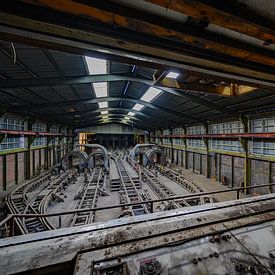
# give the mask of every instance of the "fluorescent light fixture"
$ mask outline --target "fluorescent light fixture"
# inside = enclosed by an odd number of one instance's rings
[[[153,101],[159,94],[161,94],[162,91],[159,89],[152,87],[150,87],[140,99],[144,101],[149,102]]]
[[[105,115],[106,116],[102,116],[102,119],[108,119],[109,117]]]
[[[106,102],[100,102],[98,104],[100,109],[101,108],[107,108],[108,107],[108,103]]]
[[[98,98],[101,97],[107,97],[107,82],[97,82],[99,83],[94,83],[93,85],[96,97]]]
[[[171,78],[177,79],[176,78],[180,75],[178,73],[174,72],[169,72],[166,76],[166,77]]]
[[[108,114],[108,110],[104,110],[106,111],[101,111],[101,113],[102,115],[107,114]]]
[[[130,111],[130,113],[129,111],[127,115],[130,116],[134,116],[135,114],[135,113]]]
[[[89,57],[86,56],[85,58],[88,69],[90,75],[103,74],[107,74],[107,64],[106,60],[102,59],[95,58]]]
[[[130,120],[130,117],[124,117],[125,120]]]
[[[133,108],[131,108],[137,111],[139,111],[144,108],[144,105],[140,104],[135,104]]]

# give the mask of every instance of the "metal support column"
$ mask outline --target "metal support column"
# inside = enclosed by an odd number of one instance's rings
[[[18,165],[18,153],[15,153],[15,167],[14,165],[15,173],[15,183],[17,186],[18,182],[18,172],[19,174],[18,168],[19,170]]]
[[[31,174],[31,147],[36,138],[36,136],[27,136],[27,150],[25,154],[25,178],[27,179],[31,179],[32,175]],[[32,129],[32,125],[34,124],[35,120],[33,119],[29,119],[28,122],[28,127],[27,129],[31,131]],[[34,174],[34,169],[33,172]]]
[[[234,188],[234,156],[231,156],[231,187]]]
[[[211,159],[209,151],[209,142],[208,138],[203,138],[204,144],[205,142],[206,150],[206,177],[209,178],[211,177],[211,173],[210,169],[211,165]],[[210,133],[209,132],[209,127],[208,123],[205,123],[204,125],[206,134]]]
[[[269,183],[272,184],[273,180],[272,169],[272,163],[270,160],[268,163],[268,173]],[[272,185],[270,185],[269,190],[270,194],[271,193],[273,192],[273,188]]]
[[[171,155],[171,163],[175,163],[174,155],[173,140],[170,136],[169,140],[170,140]],[[169,129],[170,135],[172,135],[172,129]]]
[[[246,187],[250,186],[251,180],[251,163],[248,155],[249,155],[249,145],[248,139],[240,138],[240,142],[242,146],[245,153],[244,162],[244,187]],[[244,116],[241,116],[240,119],[243,125],[244,131],[246,133],[247,133],[249,129],[248,124],[248,118]],[[244,193],[247,194],[247,190],[244,190]]]
[[[183,165],[185,169],[188,169],[188,161],[187,146],[187,139],[185,138],[183,138],[184,148],[184,165]],[[186,127],[183,127],[183,130],[185,135],[187,134],[187,130]]]
[[[3,179],[2,177],[3,183],[3,190],[6,191],[7,189],[7,162],[6,155],[3,155],[2,158],[2,171],[3,175],[2,173]]]
[[[48,170],[50,166],[50,162],[49,160],[50,156],[49,149],[50,151],[49,144],[50,142],[52,137],[48,137],[47,135],[46,140],[46,148],[44,152],[44,166],[45,170]],[[46,131],[49,132],[50,130],[50,128],[52,124],[48,123],[47,122]]]

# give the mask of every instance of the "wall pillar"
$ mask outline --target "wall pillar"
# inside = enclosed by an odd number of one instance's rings
[[[36,138],[35,136],[27,136],[27,151],[25,153],[25,178],[27,179],[31,179],[32,175],[31,174],[31,165],[34,165],[31,162],[31,147]],[[29,119],[27,125],[27,130],[33,131],[32,130],[32,126],[35,122],[35,120],[33,119]],[[34,174],[34,169],[33,172]]]
[[[250,186],[251,182],[251,164],[249,156],[249,145],[248,139],[240,138],[240,142],[243,148],[245,154],[244,161],[244,187],[246,187]],[[248,132],[249,128],[248,122],[248,118],[243,116],[241,116],[240,119],[243,125],[244,131],[246,133]],[[248,192],[248,190],[244,190],[244,193],[247,194]]]

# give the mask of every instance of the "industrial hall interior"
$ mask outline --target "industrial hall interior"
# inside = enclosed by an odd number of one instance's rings
[[[275,275],[275,0],[100,0],[0,0],[0,275],[215,275]]]

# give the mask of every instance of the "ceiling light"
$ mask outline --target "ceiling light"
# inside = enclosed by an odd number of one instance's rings
[[[130,120],[130,117],[124,117],[125,120]]]
[[[135,113],[130,111],[130,113],[129,111],[127,115],[130,116],[134,116],[135,114]]]
[[[101,113],[102,115],[107,114],[108,114],[108,110],[104,110],[106,111],[101,111]]]
[[[102,116],[102,119],[106,119],[110,118],[106,115]]]
[[[107,97],[107,82],[97,82],[99,83],[94,83],[93,85],[96,97],[98,98],[99,97]]]
[[[144,101],[149,102],[153,101],[158,95],[162,93],[163,92],[159,89],[152,87],[150,87],[140,99]]]
[[[107,72],[107,64],[106,60],[102,59],[95,58],[89,57],[86,56],[85,58],[88,69],[90,75],[102,74],[106,74]]]
[[[140,104],[135,104],[133,108],[131,108],[137,111],[139,111],[144,108],[144,105]]]
[[[171,78],[177,79],[176,78],[180,75],[178,73],[174,72],[169,72],[166,76],[166,77]]]
[[[106,102],[100,102],[98,104],[100,109],[101,108],[107,108],[108,107],[108,103]]]

